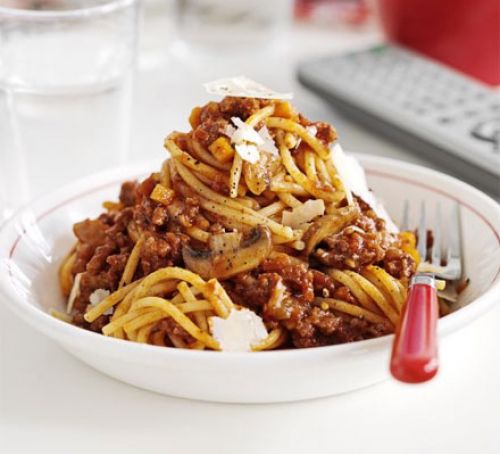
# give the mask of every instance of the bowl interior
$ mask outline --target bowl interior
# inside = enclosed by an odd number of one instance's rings
[[[100,214],[102,201],[116,200],[121,182],[127,179],[144,177],[160,166],[157,162],[143,163],[97,175],[74,183],[70,186],[32,203],[16,215],[0,232],[0,286],[11,302],[15,299],[15,304],[22,305],[30,304],[46,312],[53,308],[64,311],[64,302],[59,290],[57,275],[58,266],[74,242],[72,223]],[[474,189],[454,179],[424,168],[396,161],[360,155],[368,176],[369,184],[395,221],[399,221],[404,199],[408,199],[413,210],[411,224],[417,226],[417,216],[421,201],[425,200],[429,208],[429,221],[433,221],[436,203],[441,204],[444,223],[446,227],[453,205],[458,202],[461,208],[464,267],[465,274],[470,280],[470,285],[462,292],[454,309],[460,309],[484,294],[499,280],[500,258],[499,236],[500,220],[498,204]]]

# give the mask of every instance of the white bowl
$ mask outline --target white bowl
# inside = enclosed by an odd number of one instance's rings
[[[31,203],[6,224],[0,232],[0,287],[5,305],[34,327],[59,343],[62,347],[101,372],[136,386],[169,395],[203,400],[227,402],[274,402],[299,400],[341,393],[367,386],[388,377],[388,361],[392,336],[347,344],[310,349],[252,353],[235,353],[185,350],[144,345],[110,338],[75,327],[51,317],[47,312],[52,308],[64,309],[64,302],[59,292],[57,276],[58,265],[74,241],[71,227],[74,222],[99,214],[103,200],[117,198],[120,183],[125,179],[139,178],[158,168],[158,163],[149,162],[99,174],[82,180]],[[404,199],[408,199],[417,209],[421,200],[440,202],[445,211],[455,202],[460,202],[462,216],[465,271],[471,282],[460,298],[457,311],[439,321],[440,339],[483,314],[500,295],[500,207],[496,202],[477,190],[453,178],[425,168],[389,159],[359,155],[367,171],[370,186],[384,202],[388,210],[397,220]],[[446,350],[442,349],[442,358],[446,358]]]

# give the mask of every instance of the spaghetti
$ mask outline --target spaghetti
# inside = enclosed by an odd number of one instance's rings
[[[329,151],[337,135],[329,124],[311,121],[297,113],[289,101],[226,97],[222,101],[195,108],[190,116],[191,132],[174,132],[165,139],[165,147],[171,155],[158,170],[142,182],[126,182],[122,186],[118,202],[104,202],[105,211],[97,218],[84,220],[73,227],[78,242],[64,259],[59,272],[61,291],[68,300],[68,314],[54,313],[58,318],[114,338],[167,347],[220,350],[226,349],[220,333],[216,332],[214,320],[228,321],[236,310],[241,316],[238,323],[247,319],[259,324],[248,331],[265,333],[249,343],[249,349],[259,351],[280,348],[296,348],[335,344],[380,336],[392,332],[398,321],[409,283],[418,259],[413,232],[388,232],[384,220],[361,198],[351,193],[338,173]]]

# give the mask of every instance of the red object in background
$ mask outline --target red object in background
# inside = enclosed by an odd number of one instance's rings
[[[493,85],[500,85],[500,0],[379,0],[381,20],[389,40],[401,44],[449,65],[486,83]]]
[[[366,0],[295,0],[295,17],[301,20],[309,21],[319,23],[343,23],[354,26],[364,25],[368,20],[372,11],[369,7]]]

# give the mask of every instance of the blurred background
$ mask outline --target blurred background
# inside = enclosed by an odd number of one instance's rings
[[[500,82],[500,3],[496,0],[293,0],[37,0],[0,0],[0,205],[3,217],[8,216],[16,206],[74,179],[105,168],[139,160],[164,158],[163,138],[171,130],[188,128],[187,118],[192,107],[210,100],[201,83],[223,77],[245,75],[278,91],[294,91],[294,104],[311,119],[328,121],[336,126],[345,149],[408,160],[454,173],[443,165],[406,150],[391,139],[379,135],[377,131],[351,120],[333,105],[305,88],[297,80],[298,65],[325,55],[332,56],[380,45],[388,41],[401,44],[448,65],[484,84],[494,97]],[[487,128],[496,147],[500,141],[500,119]]]

